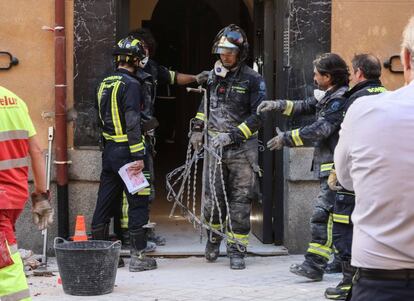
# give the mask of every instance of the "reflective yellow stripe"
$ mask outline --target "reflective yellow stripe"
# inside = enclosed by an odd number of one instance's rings
[[[170,84],[175,84],[175,76],[176,72],[174,71],[169,71],[170,75]]]
[[[349,224],[350,222],[349,216],[347,215],[335,214],[334,212],[333,217],[333,222],[341,223],[345,224]]]
[[[205,114],[201,112],[197,112],[196,116],[195,118],[200,120],[205,121],[206,117],[205,119]]]
[[[109,135],[108,133],[102,132],[103,135],[106,140],[111,140],[117,142],[128,142],[128,138],[127,135]]]
[[[334,214],[330,213],[327,225],[327,241],[325,245],[325,247],[329,248],[332,251],[331,249],[333,240],[333,236],[332,232],[333,228],[333,215]]]
[[[291,134],[292,136],[292,138],[294,142],[295,146],[303,146],[303,142],[300,137],[299,133],[299,129],[294,129],[296,130],[293,130]]]
[[[102,94],[104,89],[106,85],[105,82],[102,82],[99,88],[97,95],[98,105],[98,109],[99,117],[102,123],[104,123],[102,118],[100,106],[101,106]]]
[[[138,194],[139,195],[143,196],[147,196],[151,194],[151,188],[147,187],[149,188],[145,188],[139,191]]]
[[[123,192],[122,207],[122,213],[120,221],[121,225],[120,225],[122,229],[128,229],[128,221],[129,223],[128,210],[129,206],[125,192]]]
[[[387,91],[387,89],[383,87],[375,87],[367,89],[368,92],[371,93],[382,93]]]
[[[140,41],[138,39],[134,39],[131,43],[131,46],[136,46]]]
[[[22,157],[24,158],[12,159],[4,160],[0,161],[0,170],[5,170],[14,168],[27,167],[28,167],[29,163],[28,157]]]
[[[328,247],[324,246],[320,244],[314,243],[310,243],[307,252],[310,253],[316,254],[326,258],[329,259],[332,251],[332,249]]]
[[[29,134],[27,130],[9,130],[11,131],[6,131],[0,132],[0,142],[5,141],[17,139],[28,139],[29,135],[28,137]]]
[[[321,172],[328,171],[332,170],[334,163],[324,163],[326,164],[321,164],[320,169]]]
[[[137,143],[139,144],[131,145],[129,146],[131,154],[132,153],[138,152],[144,150],[144,144],[142,143]]]
[[[118,107],[117,100],[117,93],[121,83],[120,81],[116,83],[113,89],[111,97],[111,106],[112,120],[114,127],[116,135],[118,136],[123,134],[122,128],[120,120]]]
[[[238,127],[242,132],[243,134],[246,138],[247,139],[251,137],[252,135],[251,131],[244,121],[243,123],[241,123]]]
[[[210,224],[210,227],[215,230],[222,230],[223,227],[224,229],[224,225],[221,226],[220,224]]]
[[[290,116],[292,113],[294,105],[294,102],[289,100],[287,100],[286,103],[286,107],[282,114],[285,115]]]
[[[227,232],[228,239],[227,239],[229,243],[236,243],[236,240],[241,243],[247,246],[249,241],[249,235],[247,234],[238,234],[230,232]]]

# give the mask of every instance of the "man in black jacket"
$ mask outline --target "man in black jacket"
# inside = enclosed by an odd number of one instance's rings
[[[137,69],[146,59],[145,51],[140,41],[131,37],[127,37],[118,42],[113,54],[116,65],[116,70],[102,81],[98,87],[96,104],[99,114],[99,122],[104,140],[104,148],[102,156],[102,169],[97,201],[92,223],[92,233],[93,239],[108,240],[110,218],[119,210],[123,190],[125,191],[129,205],[128,214],[128,225],[130,230],[131,258],[129,270],[133,272],[155,269],[157,265],[155,260],[145,256],[144,251],[147,245],[146,229],[142,227],[148,223],[149,215],[149,194],[130,194],[117,171],[127,163],[133,163],[129,168],[130,173],[137,174],[143,171],[144,175],[148,173],[146,150],[141,128],[142,86],[135,74]]]
[[[349,76],[348,68],[345,62],[338,54],[326,53],[317,58],[313,63],[314,67],[314,79],[321,91],[308,99],[300,101],[281,100],[269,101],[263,101],[256,111],[259,113],[273,110],[283,112],[284,115],[291,116],[295,114],[316,114],[316,121],[309,125],[289,131],[283,132],[277,128],[277,135],[266,143],[270,150],[280,150],[283,146],[294,147],[299,147],[307,145],[315,147],[313,166],[313,171],[320,180],[320,189],[311,219],[311,232],[312,238],[303,263],[291,265],[290,272],[317,281],[322,280],[325,268],[332,252],[332,216],[335,194],[328,186],[327,182],[328,176],[333,165],[333,152],[338,139],[338,132],[343,116],[343,111],[346,100],[343,95],[348,90]]]
[[[351,265],[351,256],[353,225],[351,219],[351,215],[354,209],[355,203],[355,195],[353,191],[349,191],[343,188],[337,183],[336,178],[335,170],[333,169],[329,178],[328,183],[332,190],[337,190],[334,207],[333,216],[333,240],[335,248],[338,252],[337,255],[342,264],[343,280],[335,287],[326,289],[325,294],[325,298],[336,300],[345,300],[351,287],[353,276],[356,270]],[[386,91],[380,80],[381,72],[381,63],[378,58],[370,54],[360,54],[353,57],[352,62],[352,71],[351,80],[354,84],[353,88],[348,91],[343,95],[347,100],[344,110],[344,114],[355,100],[363,96],[374,95]]]

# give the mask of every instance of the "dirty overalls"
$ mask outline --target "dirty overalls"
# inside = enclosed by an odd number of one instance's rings
[[[285,133],[284,138],[284,145],[291,147],[299,147],[307,145],[312,145],[315,147],[313,160],[313,171],[320,181],[320,191],[316,199],[311,219],[311,241],[305,255],[305,262],[315,268],[322,274],[326,266],[332,252],[332,246],[333,240],[332,235],[333,219],[332,215],[335,197],[335,192],[330,189],[327,183],[327,179],[333,166],[333,152],[338,140],[338,134],[343,117],[343,112],[345,105],[345,99],[343,95],[348,89],[347,85],[336,89],[329,90],[319,102],[313,97],[303,101],[287,101],[286,109],[283,114],[289,116],[296,114],[303,114],[316,113],[316,121],[311,124]]]
[[[212,228],[223,232],[227,231],[228,238],[228,254],[235,253],[244,253],[245,247],[238,248],[232,237],[247,246],[250,229],[250,215],[252,201],[258,197],[258,177],[260,170],[258,164],[258,145],[257,132],[261,126],[261,119],[256,113],[257,107],[267,94],[263,78],[256,72],[243,63],[237,70],[230,72],[223,78],[211,72],[207,83],[208,95],[208,112],[204,115],[204,103],[200,105],[196,118],[200,120],[208,119],[208,133],[211,147],[211,138],[220,133],[230,133],[232,140],[232,144],[225,146],[222,150],[221,164],[217,164],[217,160],[211,155],[207,156],[206,198],[203,211],[205,220]],[[222,238],[212,233],[211,239],[220,241]],[[226,197],[227,195],[228,208],[226,204]],[[220,227],[220,220],[224,228]],[[219,149],[213,149],[218,153]]]

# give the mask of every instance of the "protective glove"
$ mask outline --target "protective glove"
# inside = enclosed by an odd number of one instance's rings
[[[195,76],[196,82],[200,85],[204,84],[207,81],[210,71],[202,71],[202,72],[198,74]]]
[[[271,139],[267,142],[267,147],[271,150],[278,150],[282,149],[284,145],[283,140],[284,133],[277,127],[276,128],[277,135]]]
[[[337,191],[343,189],[340,185],[337,185],[338,181],[337,180],[336,170],[334,169],[333,168],[330,172],[327,182],[330,189],[334,191]]]
[[[212,139],[212,143],[215,148],[219,147],[223,147],[228,145],[232,143],[233,142],[231,137],[229,133],[221,133],[217,135]]]
[[[203,136],[204,136],[203,132],[192,132],[190,139],[190,144],[191,142],[193,148],[197,153],[200,150],[203,143]]]
[[[257,113],[258,115],[261,113],[268,111],[274,111],[272,110],[279,111],[284,111],[286,108],[286,101],[284,100],[264,100],[266,101],[262,101],[257,108]]]
[[[33,221],[35,225],[37,225],[39,230],[43,230],[53,223],[53,219],[54,211],[50,204],[50,194],[48,190],[47,192],[43,193],[38,193],[34,192],[31,194],[32,204],[32,209]]]

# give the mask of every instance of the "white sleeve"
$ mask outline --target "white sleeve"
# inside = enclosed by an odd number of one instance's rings
[[[335,168],[338,180],[342,187],[348,190],[353,191],[353,182],[351,176],[351,169],[352,159],[350,155],[350,152],[352,140],[352,125],[354,124],[353,119],[353,111],[351,107],[346,114],[339,133],[339,140],[334,153],[334,158]]]

